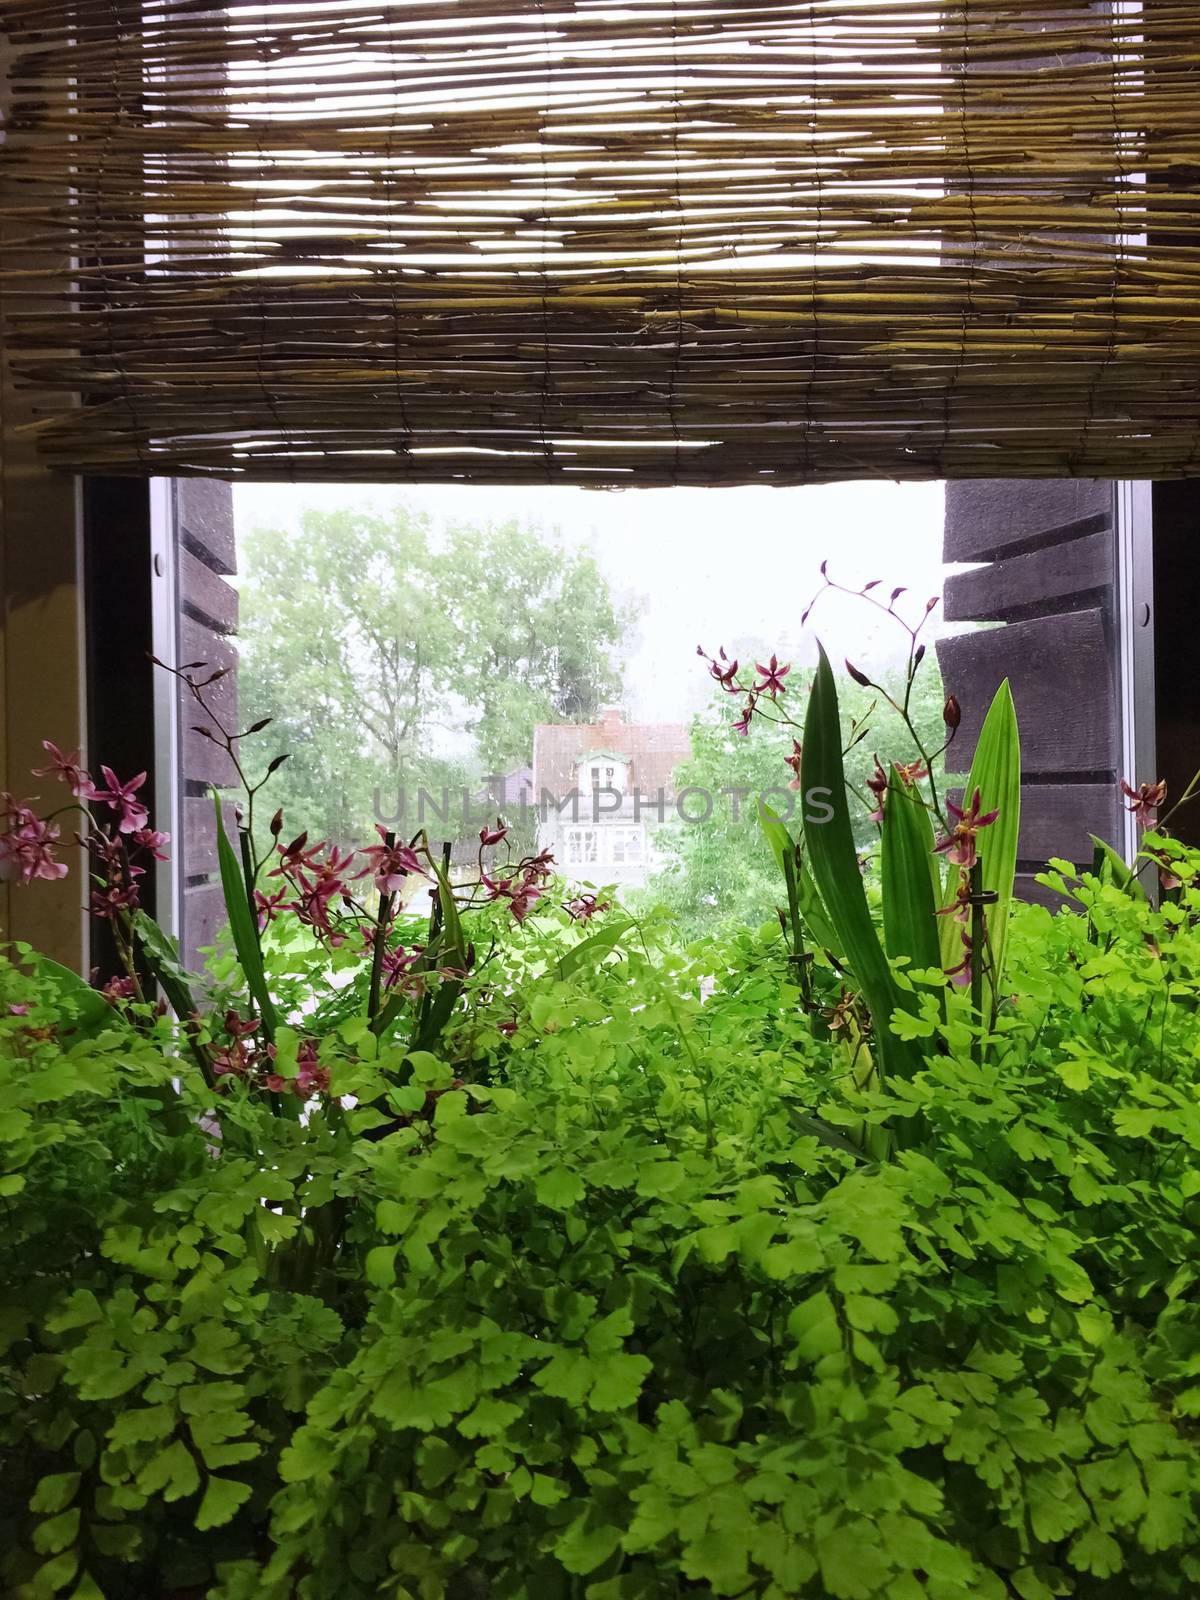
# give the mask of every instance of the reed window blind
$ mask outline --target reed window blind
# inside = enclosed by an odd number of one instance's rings
[[[212,4],[199,0],[10,0],[0,10],[4,142],[0,150],[0,319],[19,376],[45,397],[37,429],[44,456],[68,470],[255,478],[640,485],[1017,476],[1178,477],[1200,472],[1200,47],[1194,0],[1098,4],[1051,0],[438,0]]]

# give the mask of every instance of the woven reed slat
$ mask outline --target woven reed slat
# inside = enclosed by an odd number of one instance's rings
[[[7,66],[0,280],[8,340],[22,379],[64,399],[34,429],[47,460],[73,470],[274,478],[620,485],[797,483],[853,477],[1182,476],[1200,473],[1200,46],[1194,0],[1148,0],[1143,8],[1061,0],[487,0],[213,4],[200,0],[10,0],[0,8]]]

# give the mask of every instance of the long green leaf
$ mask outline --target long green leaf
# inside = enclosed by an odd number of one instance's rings
[[[442,977],[434,995],[427,997],[428,1003],[421,1011],[410,1039],[410,1049],[414,1051],[433,1051],[438,1042],[465,987],[460,979]]]
[[[452,887],[444,871],[435,865],[434,872],[437,880],[438,898],[441,909],[443,927],[448,957],[461,956],[461,964],[465,969],[467,950],[461,920]]]
[[[440,927],[436,939],[427,946],[426,954],[431,968],[442,968],[465,973],[468,965],[468,951],[454,894],[445,871],[435,865],[433,869],[437,884]],[[438,1042],[463,991],[464,982],[456,978],[442,978],[435,992],[424,997],[409,1043],[412,1050],[432,1050]]]
[[[889,776],[882,828],[881,868],[884,938],[889,958],[907,956],[914,968],[940,968],[942,959],[930,862],[933,858],[934,834],[930,816],[918,793],[903,782],[893,768]]]
[[[199,1011],[176,942],[167,935],[156,922],[143,911],[139,910],[133,915],[134,931],[142,957],[177,1018],[184,1024]]]
[[[819,662],[813,680],[805,722],[801,771],[804,797],[804,836],[813,879],[844,951],[847,965],[872,1015],[883,1072],[910,1077],[920,1061],[915,1049],[891,1030],[892,1012],[908,1003],[896,985],[870,915],[857,856],[847,798],[836,685],[824,648],[819,646]],[[819,814],[827,809],[831,814],[827,819]]]
[[[798,852],[790,832],[784,822],[765,801],[759,801],[758,813],[760,824],[787,884],[790,900],[794,893],[801,920],[812,936],[815,943],[841,963],[844,959],[838,937],[827,915],[802,853]]]
[[[236,952],[251,994],[257,1006],[267,1042],[273,1041],[277,1025],[277,1016],[266,980],[256,921],[251,912],[242,867],[225,831],[219,792],[214,790],[218,863],[227,916]]]
[[[982,812],[998,811],[997,821],[979,832],[977,846],[982,868],[982,888],[997,895],[996,903],[987,907],[987,927],[992,966],[997,986],[1002,982],[1009,916],[1012,904],[1020,824],[1021,757],[1018,726],[1009,683],[1006,678],[997,690],[981,730],[964,795],[964,805],[969,806],[976,788],[980,791]]]
[[[760,798],[758,808],[759,824],[766,837],[784,877],[794,949],[792,955],[800,957],[799,945],[802,938],[797,870],[797,852],[790,833],[782,821]]]
[[[210,1060],[195,1036],[193,1019],[198,1013],[198,1006],[191,989],[190,977],[183,965],[177,942],[163,931],[159,924],[142,910],[138,910],[133,917],[134,936],[143,961],[158,985],[179,1022],[187,1047],[209,1087],[214,1087],[215,1081]]]
[[[1145,902],[1148,897],[1135,868],[1129,866],[1118,852],[1110,844],[1093,834],[1089,836],[1093,842],[1098,858],[1096,873],[1102,882],[1114,884],[1134,899]]]
[[[114,1024],[114,1011],[110,1003],[75,971],[41,954],[35,954],[30,961],[40,973],[51,975],[56,981],[62,995],[74,1010],[74,1017],[70,1030],[84,1036],[91,1036]]]
[[[840,965],[846,965],[846,956],[840,939],[826,911],[819,892],[806,862],[801,857],[797,862],[797,889],[802,917],[812,933],[817,943]]]
[[[410,971],[415,975],[433,973],[445,961],[454,967],[456,960],[465,968],[466,950],[458,910],[448,881],[435,865],[436,897],[430,917],[429,932],[421,955]],[[427,991],[416,1003],[402,987],[381,1005],[371,1023],[372,1031],[381,1037],[410,1005],[415,1012],[409,1041],[413,1049],[419,1048],[417,1041],[427,1036],[427,1023],[435,1003],[435,996]],[[452,989],[451,1006],[461,988],[460,984],[457,989]]]
[[[633,924],[627,919],[617,919],[578,943],[565,953],[557,964],[559,977],[563,980],[583,966],[600,961],[615,949],[620,940]]]
[[[789,856],[794,856],[794,841],[790,832],[781,818],[763,799],[758,802],[758,819],[761,830],[774,855],[781,872],[785,872],[786,862]]]

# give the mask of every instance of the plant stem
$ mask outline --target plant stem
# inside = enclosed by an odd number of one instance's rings
[[[261,964],[262,950],[262,941],[255,895],[256,870],[253,861],[248,828],[240,827],[238,831],[242,867],[251,928]],[[263,1007],[252,1007],[258,1012],[266,1041],[274,1044],[274,1026],[270,1016],[266,1014]]]
[[[812,1014],[812,982],[799,912],[796,863],[785,856],[785,871],[792,945],[791,960],[797,971],[804,1010]]]
[[[983,959],[985,944],[985,919],[982,862],[977,858],[970,870],[971,957],[971,1003],[977,1026],[982,1030],[983,1022]],[[972,1060],[981,1065],[983,1052],[982,1038],[977,1036],[972,1043]]]
[[[368,1018],[373,1021],[380,1009],[382,970],[387,928],[390,920],[392,897],[391,893],[381,892],[374,935],[367,1012]],[[389,830],[384,836],[384,847],[390,851],[395,845],[395,833]]]

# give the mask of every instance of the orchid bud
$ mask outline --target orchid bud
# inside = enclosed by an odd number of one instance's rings
[[[926,603],[926,613],[931,612],[938,604],[941,596],[934,595]]]
[[[871,580],[865,584],[860,592],[865,595],[878,586],[883,581],[879,579]]]
[[[269,826],[269,830],[273,838],[278,838],[282,830],[283,824],[283,810],[281,806],[276,812],[272,818]]]
[[[853,680],[861,686],[866,687],[870,687],[871,681],[868,676],[863,673],[858,669],[847,659],[845,665],[847,671]]]
[[[912,664],[914,672],[920,665],[926,653],[926,646],[923,644],[919,646],[914,655]]]
[[[826,559],[821,562],[819,570],[820,574],[823,578],[827,576],[827,567],[828,563]]]
[[[943,710],[943,720],[946,727],[952,731],[959,727],[961,720],[961,707],[956,697],[952,694],[946,698]]]

